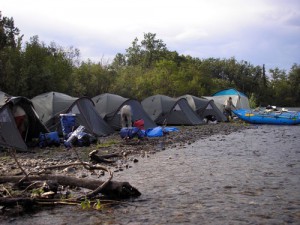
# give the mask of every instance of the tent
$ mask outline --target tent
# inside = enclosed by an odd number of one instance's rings
[[[104,120],[98,113],[93,102],[90,98],[85,97],[81,97],[72,104],[66,112],[67,113],[75,114],[76,116],[76,126],[82,125],[91,133],[97,136],[106,136],[113,133],[114,131],[110,125],[104,121]]]
[[[225,102],[229,97],[232,97],[232,101],[234,105],[237,109],[250,109],[249,103],[249,99],[248,98],[244,93],[240,92],[235,89],[225,89],[218,92],[217,92],[211,96],[205,96],[205,98],[209,99],[213,99],[215,103],[218,103],[218,106],[221,111],[223,111]]]
[[[106,136],[113,133],[113,129],[105,122],[97,112],[95,108],[92,100],[86,97],[78,98],[67,95],[62,93],[56,92],[48,92],[35,97],[32,100],[34,106],[42,122],[47,126],[49,130],[54,131],[59,131],[61,134],[60,114],[66,114],[71,113],[76,115],[75,126],[83,125],[87,130],[89,132],[97,136]]]
[[[144,125],[145,129],[153,128],[157,126],[155,123],[144,110],[140,102],[136,100],[122,97],[122,96],[117,95],[115,94],[105,93],[100,95],[99,95],[92,98],[92,99],[95,104],[96,109],[97,111],[106,122],[116,130],[120,130],[121,128],[121,122],[120,109],[125,105],[130,105],[132,110],[132,119],[133,121],[141,119],[145,120],[144,121]]]
[[[210,99],[201,98],[191,95],[185,95],[180,97],[181,98],[185,98],[191,107],[202,119],[207,118],[213,116],[217,119],[217,121],[223,122],[226,121],[226,118],[222,111],[218,108],[214,102],[214,100]]]
[[[27,144],[31,143],[35,139],[39,138],[40,133],[45,133],[49,132],[47,128],[42,124],[37,115],[30,100],[24,97],[11,97],[5,104],[1,100],[0,117],[0,147],[9,147],[14,148],[20,151],[27,151]],[[25,132],[23,138],[19,131],[14,116],[13,112],[16,107],[21,107],[26,114],[26,118]]]
[[[158,124],[163,125],[165,124],[170,125],[195,125],[204,124],[203,120],[199,117],[189,105],[185,98],[180,98],[176,99],[163,95],[155,95],[147,98],[142,101],[142,105],[144,109],[152,119],[154,121]]]
[[[44,93],[34,97],[31,100],[37,112],[42,123],[46,125],[52,131],[52,127],[57,125],[57,119],[60,113],[65,113],[66,111],[78,98],[67,95],[62,93],[56,92],[47,92],[49,93]]]
[[[10,96],[11,98],[11,96],[4,92],[0,91],[0,106],[3,106],[6,102],[6,101]]]

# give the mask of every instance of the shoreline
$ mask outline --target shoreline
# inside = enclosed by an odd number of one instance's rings
[[[59,147],[35,148],[31,151],[11,154],[6,151],[0,151],[0,162],[2,166],[0,169],[0,176],[24,176],[23,170],[30,175],[44,174],[78,178],[84,180],[93,180],[104,181],[108,179],[109,175],[108,171],[119,174],[112,181],[120,182],[119,178],[125,173],[129,175],[132,171],[134,163],[139,163],[139,159],[146,157],[151,157],[152,154],[171,148],[175,149],[184,148],[184,146],[189,145],[199,140],[204,139],[217,134],[224,135],[250,128],[247,124],[234,121],[229,123],[210,124],[188,127],[178,127],[179,131],[171,132],[163,137],[152,138],[148,138],[139,142],[138,139],[133,139],[127,142],[121,138],[118,132],[106,137],[99,138],[99,143],[88,147],[78,147],[71,149],[66,149],[63,145]],[[88,154],[94,150],[98,150],[97,155],[101,155],[118,154],[118,157],[110,158],[115,161],[112,163],[93,163],[90,159]],[[107,173],[103,170],[95,171],[86,169],[81,165],[81,161],[107,168]],[[86,192],[81,188],[67,187],[63,187],[63,192],[70,190],[71,196],[84,195]],[[16,208],[0,215],[0,217],[4,220],[14,217],[16,212],[21,216],[25,214]],[[12,183],[3,183],[3,190],[13,190]],[[29,189],[30,192],[22,194],[24,197],[31,193]],[[69,165],[67,166],[59,167],[59,165]],[[57,169],[46,169],[53,167]],[[123,180],[122,182],[129,182]]]
[[[97,144],[93,144],[88,147],[76,147],[72,149],[67,149],[62,145],[59,147],[51,147],[41,148],[37,147],[28,152],[22,152],[16,153],[16,156],[25,171],[32,173],[38,172],[41,168],[53,165],[80,162],[78,161],[91,162],[88,154],[94,150],[98,150],[97,155],[109,155],[114,154],[119,156],[111,158],[116,163],[100,163],[103,165],[107,166],[114,172],[122,171],[124,169],[130,168],[129,162],[137,163],[139,157],[144,157],[166,149],[167,148],[176,148],[191,144],[201,139],[217,134],[225,135],[245,129],[250,128],[249,124],[242,123],[238,121],[234,121],[228,123],[224,122],[215,124],[209,124],[194,126],[185,126],[177,127],[180,131],[174,131],[162,137],[149,138],[139,141],[136,139],[132,139],[128,141],[121,139],[118,132],[106,137],[100,137]],[[0,151],[0,161],[3,166],[0,170],[0,176],[20,174],[22,172],[17,166],[15,161],[8,152]]]

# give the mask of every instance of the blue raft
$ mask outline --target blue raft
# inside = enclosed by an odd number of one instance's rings
[[[300,124],[300,112],[290,111],[273,111],[269,112],[265,111],[256,111],[245,109],[237,109],[239,110],[234,110],[232,111],[237,117],[246,122],[253,124],[264,124],[285,125],[293,125]]]

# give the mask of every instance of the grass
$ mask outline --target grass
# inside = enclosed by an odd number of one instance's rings
[[[109,140],[105,142],[99,143],[96,145],[96,148],[101,148],[110,147],[116,144],[119,144],[120,142],[119,140],[111,139],[113,140]]]

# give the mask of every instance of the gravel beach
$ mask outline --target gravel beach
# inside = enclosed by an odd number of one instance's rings
[[[148,138],[138,142],[138,139],[132,139],[128,141],[121,139],[118,132],[106,137],[102,137],[98,139],[98,143],[87,147],[75,147],[72,149],[67,149],[62,145],[58,147],[35,148],[29,149],[29,152],[20,152],[15,155],[25,171],[32,173],[40,171],[44,167],[77,162],[81,161],[90,162],[89,153],[94,150],[98,150],[98,155],[106,155],[115,154],[117,156],[110,159],[110,161],[115,161],[115,163],[106,164],[114,173],[129,167],[132,162],[137,163],[139,157],[145,157],[170,147],[174,148],[183,146],[186,144],[190,144],[200,139],[216,134],[223,134],[225,135],[244,129],[252,128],[248,124],[237,122],[228,123],[208,124],[197,126],[184,126],[178,127],[178,131],[171,132],[162,137]],[[7,151],[0,151],[0,162],[1,166],[0,171],[0,175],[13,175],[20,174],[21,172],[14,159]],[[77,175],[80,176],[83,172],[78,172]]]

